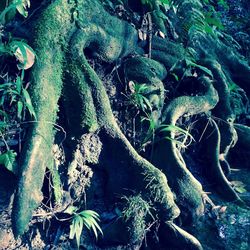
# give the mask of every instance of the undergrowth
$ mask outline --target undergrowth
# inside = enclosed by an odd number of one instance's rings
[[[0,67],[0,119],[1,117],[0,126],[0,164],[16,175],[18,172],[15,162],[16,153],[14,147],[20,146],[20,123],[30,117],[36,120],[36,116],[28,90],[30,83],[25,81],[25,70],[29,69],[34,64],[35,58],[35,53],[32,48],[28,45],[26,41],[21,38],[14,36],[12,32],[7,29],[7,25],[11,23],[17,13],[26,18],[28,15],[28,9],[30,6],[30,0],[15,0],[10,2],[6,0],[5,8],[1,10],[0,17],[0,56],[1,60]],[[13,58],[16,59],[16,67],[14,71],[9,67],[13,62]]]

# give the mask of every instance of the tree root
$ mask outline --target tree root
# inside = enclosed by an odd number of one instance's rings
[[[16,236],[23,234],[32,216],[32,212],[41,202],[43,197],[41,190],[43,183],[45,170],[47,165],[53,162],[51,150],[54,139],[55,132],[52,125],[56,122],[58,108],[57,103],[61,94],[63,65],[63,54],[60,45],[66,42],[69,37],[71,27],[70,18],[71,14],[67,1],[62,1],[62,8],[57,16],[53,13],[56,3],[52,4],[42,15],[34,27],[34,36],[36,39],[33,43],[33,47],[36,52],[38,60],[33,69],[32,76],[34,82],[32,92],[33,101],[36,111],[37,120],[30,130],[25,147],[22,153],[22,157],[20,167],[19,182],[13,205],[12,219],[13,231]],[[63,28],[60,22],[59,14],[65,16],[65,22]],[[62,28],[59,30],[53,28],[57,26]],[[51,19],[48,23],[47,17]]]
[[[182,229],[171,222],[164,222],[166,223],[162,223],[159,229],[159,239],[163,246],[167,246],[170,243],[174,248],[175,249],[198,250],[202,250],[203,249],[199,241],[193,236]]]
[[[210,147],[207,147],[206,155],[206,159],[208,163],[211,167],[209,175],[210,178],[212,183],[214,183],[217,187],[218,192],[220,193],[222,198],[226,199],[228,201],[233,201],[238,203],[241,204],[242,202],[240,198],[237,194],[232,187],[230,183],[227,179],[221,167],[220,160],[220,140],[221,142],[220,132],[219,128],[215,121],[211,119],[212,125],[213,125],[213,129],[212,131],[208,136],[206,143]]]
[[[169,137],[173,140],[163,140],[159,142],[155,149],[153,163],[165,173],[169,177],[169,184],[176,194],[177,198],[177,204],[181,206],[185,206],[189,212],[191,211],[193,219],[197,214],[201,214],[203,209],[202,198],[202,189],[201,185],[193,176],[187,168],[185,163],[177,147],[176,141],[174,140],[175,136],[175,132],[170,132]],[[165,112],[165,124],[175,125],[177,120],[184,115],[192,115],[208,111],[214,107],[218,101],[218,96],[211,83],[211,80],[206,77],[202,77],[197,81],[205,87],[205,94],[202,96],[191,97],[185,96],[174,99],[168,106]]]

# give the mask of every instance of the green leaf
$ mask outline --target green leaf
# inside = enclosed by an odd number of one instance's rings
[[[243,182],[239,181],[231,181],[231,183],[233,187],[237,192],[241,194],[247,192],[247,190],[245,188],[246,186]]]
[[[20,77],[18,76],[15,83],[16,83],[16,89],[19,94],[21,94],[22,85],[22,81]]]
[[[20,120],[21,120],[22,116],[23,106],[23,102],[22,101],[18,101],[17,103],[17,107],[18,113],[17,115]]]
[[[16,152],[13,151],[13,150],[9,150],[5,153],[0,155],[0,164],[4,165],[5,169],[6,167],[7,169],[15,174],[17,174],[17,169],[15,164],[14,164],[16,156]]]
[[[187,131],[175,125],[163,125],[159,126],[159,128],[163,128],[159,131],[162,132],[180,132],[189,136],[194,140],[193,136]]]
[[[26,43],[22,41],[14,40],[8,45],[10,49],[10,50],[15,56],[19,62],[18,67],[20,69],[28,69],[33,66],[35,59],[35,53],[33,49]]]
[[[99,218],[99,214],[96,212],[92,210],[84,210],[79,213],[79,214],[83,216],[89,215],[93,217]]]
[[[82,233],[83,227],[83,221],[81,217],[80,216],[76,216],[75,219],[75,227],[76,227],[75,231],[75,235],[78,248],[79,250],[80,244],[80,238]]]
[[[176,143],[177,144],[181,147],[183,147],[184,146],[182,142],[181,144],[181,142],[177,140],[167,136],[168,137],[164,137],[164,139],[169,140]]]
[[[175,78],[175,79],[178,83],[179,79],[179,78],[177,74],[173,73],[170,74]]]
[[[77,246],[79,250],[80,242],[80,238],[83,228],[83,226],[86,226],[87,229],[93,231],[96,238],[97,240],[98,236],[98,232],[100,232],[102,235],[103,233],[97,221],[98,220],[99,222],[99,215],[95,211],[89,210],[84,210],[79,213],[75,213],[72,222],[70,226],[70,233],[69,238],[72,239],[76,236]],[[77,208],[72,206],[69,210],[68,213],[74,213],[74,209],[75,211]],[[67,211],[68,210],[64,211],[67,212]]]
[[[16,8],[19,13],[26,18],[28,15],[27,7],[28,9],[30,6],[30,0],[17,0],[17,3]]]
[[[195,63],[188,59],[185,59],[187,67],[188,66],[194,67],[198,68],[206,73],[210,76],[213,77],[213,75],[211,71],[210,69],[209,71],[209,69],[205,67]]]
[[[70,227],[70,232],[69,239],[74,239],[75,236],[76,238],[76,240],[78,249],[79,249],[80,243],[80,238],[83,228],[83,222],[82,218],[78,215],[75,215],[72,221],[72,223]]]
[[[26,89],[23,89],[22,93],[23,93],[24,98],[25,102],[24,103],[28,109],[29,112],[31,116],[32,116],[36,119],[35,120],[37,119],[36,116],[33,105],[32,104],[30,96]]]
[[[142,95],[142,99],[143,101],[146,105],[148,109],[152,111],[152,107],[150,101],[147,99],[149,98],[147,98],[143,96]]]
[[[13,86],[14,84],[10,82],[9,83],[5,83],[0,85],[0,91],[4,89],[8,89],[6,88]]]

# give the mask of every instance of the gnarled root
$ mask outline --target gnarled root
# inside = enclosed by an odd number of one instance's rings
[[[201,198],[203,190],[200,184],[189,171],[177,147],[176,141],[174,140],[175,136],[174,131],[169,133],[169,137],[173,140],[163,140],[159,142],[155,149],[153,163],[165,173],[169,177],[169,184],[176,194],[177,198],[177,204],[181,206],[185,206],[188,211],[191,212],[193,218],[197,214],[201,214],[203,209],[202,199]],[[179,97],[173,100],[168,106],[165,112],[165,124],[174,125],[176,124],[177,120],[185,114],[192,115],[208,111],[214,107],[218,101],[218,96],[216,91],[211,84],[211,80],[206,77],[202,77],[197,81],[205,87],[205,94],[202,96],[191,97],[187,96]]]
[[[206,158],[207,162],[210,167],[209,174],[208,174],[210,179],[212,183],[214,183],[217,187],[218,192],[220,193],[222,198],[226,199],[228,201],[234,201],[240,203],[241,203],[241,199],[240,198],[234,190],[224,174],[219,160],[220,150],[220,140],[221,142],[220,132],[219,128],[215,121],[211,119],[212,125],[212,130],[209,130],[207,133],[206,145],[208,145],[206,148]]]

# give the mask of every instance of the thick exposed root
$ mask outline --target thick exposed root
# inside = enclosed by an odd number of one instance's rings
[[[171,222],[164,222],[166,223],[162,223],[159,229],[159,233],[160,241],[161,242],[163,246],[167,246],[169,243],[172,244],[173,248],[176,249],[197,250],[201,250],[203,249],[199,241],[193,236]]]
[[[118,196],[127,195],[125,189],[136,190],[143,195],[147,200],[152,202],[159,207],[159,212],[163,218],[167,217],[172,219],[178,217],[179,211],[174,203],[173,196],[167,184],[166,177],[150,163],[141,157],[137,153],[120,130],[113,115],[105,88],[93,69],[89,65],[83,53],[83,49],[85,45],[84,41],[86,33],[77,33],[73,39],[75,46],[73,53],[74,60],[70,59],[69,63],[70,71],[74,73],[67,76],[71,83],[75,83],[74,87],[90,94],[87,103],[85,99],[85,95],[80,95],[78,105],[85,106],[78,118],[81,122],[77,122],[75,118],[71,119],[71,112],[68,113],[70,120],[80,124],[82,132],[84,129],[98,130],[103,141],[104,148],[103,153],[103,161],[99,164],[105,169],[109,176],[106,188],[107,194],[111,200],[114,199],[113,195],[114,191]],[[67,101],[67,107],[75,107],[74,99],[70,98]],[[96,119],[85,119],[90,114]],[[103,46],[102,52],[105,57],[105,51]],[[87,121],[93,121],[89,124],[83,123]],[[92,37],[89,33],[87,37]],[[70,132],[74,134],[74,130]],[[98,34],[95,33],[94,37]]]
[[[155,149],[153,163],[159,168],[168,176],[170,176],[169,181],[170,187],[176,192],[177,200],[177,204],[180,205],[185,206],[189,212],[192,211],[193,215],[202,213],[202,208],[203,206],[201,197],[203,192],[201,185],[194,177],[187,168],[185,163],[177,147],[177,144],[175,140],[175,135],[174,131],[169,133],[169,137],[173,140],[163,140],[159,142]],[[218,96],[209,79],[205,77],[200,79],[197,81],[205,87],[205,94],[202,96],[191,97],[185,96],[174,99],[168,106],[165,112],[165,124],[175,125],[178,119],[184,115],[192,115],[208,111],[214,107],[218,101]]]
[[[226,199],[228,201],[232,201],[236,202],[241,203],[241,199],[240,198],[237,194],[232,187],[230,183],[227,179],[222,169],[220,162],[220,142],[221,140],[219,127],[218,126],[214,120],[211,120],[212,124],[212,130],[208,135],[206,142],[207,145],[209,145],[207,148],[206,155],[206,159],[210,168],[209,173],[209,177],[212,183],[216,185],[217,189],[220,194],[222,198]]]
[[[53,160],[51,151],[54,138],[54,131],[53,126],[56,121],[58,108],[57,104],[60,96],[62,87],[63,55],[61,46],[66,43],[71,29],[70,16],[70,9],[66,1],[62,1],[62,9],[56,8],[56,3],[52,4],[43,14],[34,27],[34,37],[33,46],[37,54],[37,61],[33,69],[32,75],[33,79],[33,101],[35,108],[37,117],[37,121],[31,123],[32,127],[29,133],[25,147],[22,153],[22,158],[20,168],[19,183],[15,197],[12,216],[13,222],[13,230],[15,235],[23,234],[26,227],[32,216],[33,211],[41,202],[43,197],[41,190],[43,183],[46,166],[51,165]],[[64,16],[66,20],[62,28],[60,21],[60,15]],[[55,25],[61,27],[61,29],[54,29]]]

